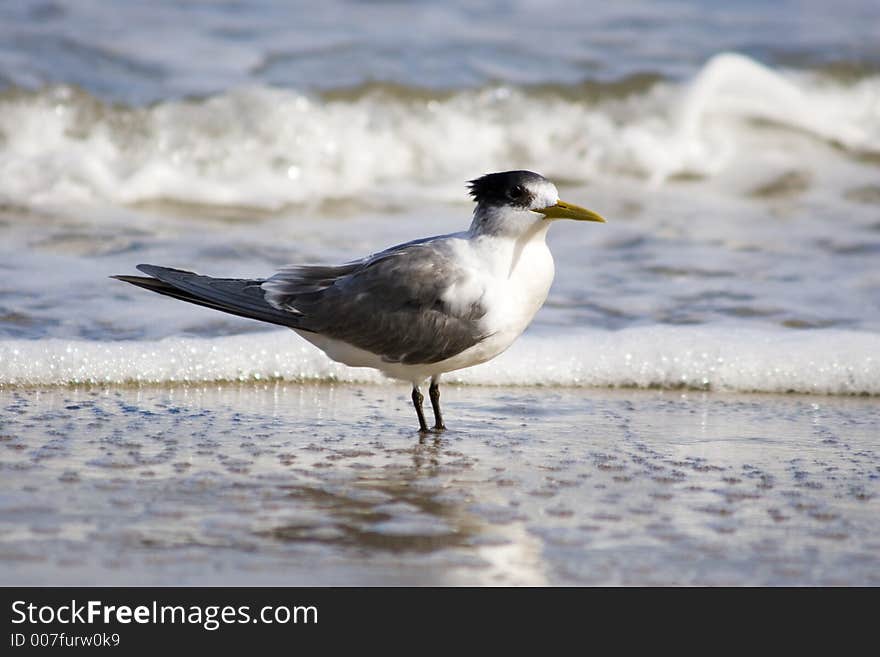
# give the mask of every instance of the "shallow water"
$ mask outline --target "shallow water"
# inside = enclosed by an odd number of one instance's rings
[[[414,430],[408,390],[398,386],[275,385],[180,388],[101,388],[1,391],[0,467],[5,485],[0,512],[0,570],[3,584],[287,584],[412,585],[575,584],[880,585],[880,452],[876,443],[877,411],[871,400],[854,398],[554,389],[447,387],[443,391],[450,432],[421,439]]]

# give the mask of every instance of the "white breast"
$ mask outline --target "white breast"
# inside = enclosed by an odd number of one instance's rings
[[[448,368],[442,371],[450,371],[484,362],[498,355],[508,348],[525,330],[545,301],[554,278],[554,261],[544,239],[548,222],[527,239],[516,243],[497,245],[497,251],[492,258],[491,276],[487,278],[486,291],[484,302],[488,309],[481,326],[483,331],[490,336],[477,345],[448,360],[438,364]]]

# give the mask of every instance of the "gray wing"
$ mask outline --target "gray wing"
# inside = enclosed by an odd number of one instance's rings
[[[462,303],[450,304],[443,295],[453,284],[463,288],[471,273],[456,263],[447,244],[441,239],[414,242],[398,246],[361,261],[337,267],[287,267],[263,283],[267,301],[275,307],[298,315],[298,328],[331,337],[379,355],[386,361],[408,364],[437,362],[451,357],[489,337],[481,331],[479,320],[487,313],[480,290]]]

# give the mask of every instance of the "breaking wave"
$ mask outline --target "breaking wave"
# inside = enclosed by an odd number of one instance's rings
[[[463,180],[492,170],[525,167],[565,181],[583,182],[600,176],[635,176],[660,184],[674,176],[713,177],[738,160],[751,157],[750,140],[760,139],[765,152],[772,139],[799,134],[854,154],[880,155],[880,76],[844,82],[813,74],[771,70],[744,56],[723,53],[709,60],[691,80],[681,83],[646,79],[564,88],[496,87],[443,94],[402,87],[375,86],[321,96],[268,87],[242,89],[203,99],[164,101],[146,108],[108,104],[71,87],[61,86],[34,92],[13,89],[0,95],[0,201],[26,205],[81,203],[139,204],[160,201],[274,210],[286,206],[373,195],[389,198],[432,195],[437,200],[461,200]],[[783,140],[778,155],[801,167],[805,157]]]

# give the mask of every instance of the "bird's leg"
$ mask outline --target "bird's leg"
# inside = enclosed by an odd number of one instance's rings
[[[446,429],[442,416],[440,405],[440,399],[439,382],[435,377],[431,382],[429,389],[429,395],[433,410],[435,421],[434,431],[438,432],[443,431]]]
[[[429,431],[425,419],[422,406],[424,398],[418,387],[414,385],[412,392],[412,399],[419,421],[420,427],[419,432],[426,433]]]

